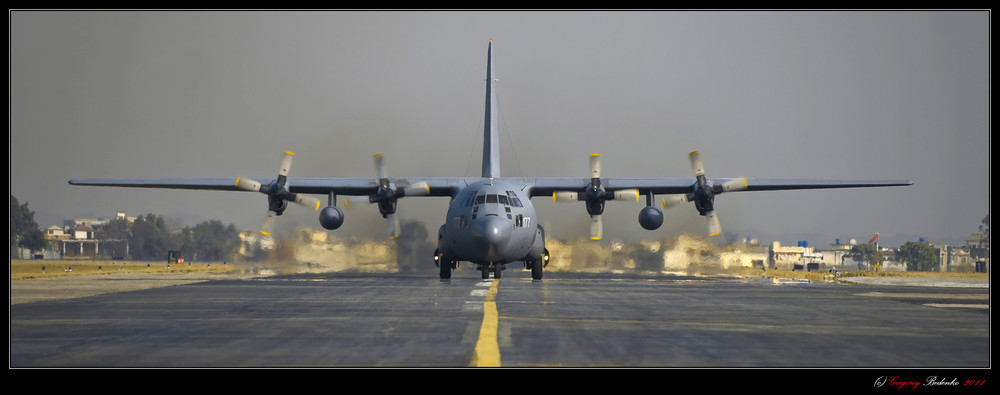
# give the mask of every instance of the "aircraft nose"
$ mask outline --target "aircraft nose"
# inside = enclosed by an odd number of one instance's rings
[[[489,245],[494,247],[499,246],[507,242],[510,238],[511,231],[510,224],[506,221],[497,216],[488,216],[476,222],[477,232],[481,239]]]

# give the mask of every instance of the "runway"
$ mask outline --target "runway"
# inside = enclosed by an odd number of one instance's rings
[[[500,280],[481,280],[475,270],[458,270],[450,281],[439,280],[436,274],[309,274],[235,280],[218,280],[60,300],[12,304],[10,308],[10,367],[463,367],[486,366],[512,367],[819,368],[989,368],[989,288],[951,287],[919,287],[824,283],[747,278],[548,273],[543,281],[531,281],[528,273],[509,269]]]

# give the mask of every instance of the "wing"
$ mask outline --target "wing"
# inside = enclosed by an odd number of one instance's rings
[[[716,178],[706,180],[709,185],[721,185],[745,182],[745,187],[733,189],[726,192],[747,191],[767,191],[790,190],[882,187],[913,185],[913,181],[907,180],[832,179],[787,179],[765,178]],[[698,181],[694,178],[603,178],[601,182],[607,192],[622,191],[635,191],[642,197],[648,194],[659,195],[686,194],[693,190]],[[583,191],[590,187],[593,180],[588,178],[526,178],[513,180],[513,182],[521,182],[527,185],[532,197],[544,196],[551,197],[554,193],[566,191]]]
[[[714,209],[714,196],[727,192],[742,191],[764,191],[810,189],[880,187],[911,185],[910,180],[786,179],[760,178],[724,178],[710,179],[706,177],[700,154],[695,150],[688,155],[695,178],[640,179],[636,178],[601,178],[600,155],[595,153],[590,156],[590,178],[546,178],[524,179],[529,196],[552,196],[553,201],[584,201],[591,218],[591,238],[596,240],[602,237],[601,215],[606,200],[639,200],[645,195],[647,206],[640,212],[639,221],[644,228],[652,230],[662,225],[663,217],[654,202],[654,195],[666,195],[661,204],[666,208],[692,201],[700,214],[706,218],[710,236],[721,234],[721,226]]]
[[[646,196],[646,207],[640,211],[639,224],[650,231],[662,226],[663,214],[656,206],[660,202],[664,209],[692,201],[699,213],[706,218],[708,234],[714,236],[721,233],[721,225],[714,207],[714,196],[725,192],[748,191],[765,191],[815,189],[883,187],[913,185],[909,180],[804,179],[742,178],[728,178],[708,179],[703,176],[695,178],[646,179],[604,178],[546,178],[524,179],[529,196],[551,196],[554,201],[584,201],[590,218],[590,231],[592,240],[600,240],[603,235],[603,227],[601,218],[606,200],[628,200],[637,201]],[[654,202],[654,195],[667,195],[659,202]]]
[[[376,194],[382,186],[381,180],[368,178],[297,178],[288,180],[289,191],[293,193],[318,194],[330,194],[352,196],[362,196]],[[403,191],[425,191],[419,193],[411,192],[403,196],[427,196],[450,197],[455,196],[460,189],[470,182],[465,178],[386,178],[388,183]]]

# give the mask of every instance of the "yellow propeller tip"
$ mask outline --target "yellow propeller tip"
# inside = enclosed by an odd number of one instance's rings
[[[598,153],[591,153],[590,156],[600,156],[600,154]]]
[[[269,232],[261,231],[260,233],[266,236],[270,236],[270,233]]]
[[[591,237],[591,240],[598,241],[596,240],[601,240],[601,237]]]
[[[285,151],[286,154],[293,156],[296,155],[293,152],[289,151]]]
[[[710,234],[710,236],[714,236],[713,237],[718,235],[721,233],[717,232],[715,233]]]

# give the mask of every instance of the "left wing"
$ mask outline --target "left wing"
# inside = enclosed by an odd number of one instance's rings
[[[662,225],[662,212],[654,206],[654,195],[667,195],[662,201],[663,208],[667,208],[688,202],[693,202],[701,215],[707,217],[709,234],[713,236],[721,233],[721,226],[714,208],[714,196],[725,192],[746,191],[765,191],[811,189],[886,187],[912,185],[911,180],[806,179],[740,178],[725,178],[707,179],[700,156],[697,151],[688,154],[696,178],[671,178],[659,179],[637,178],[600,178],[600,159],[598,154],[590,154],[591,178],[546,178],[520,179],[527,187],[529,196],[552,196],[553,201],[584,201],[591,218],[591,239],[600,239],[603,233],[601,219],[606,200],[638,200],[645,195],[647,207],[640,212],[639,221],[644,228],[652,230]]]

